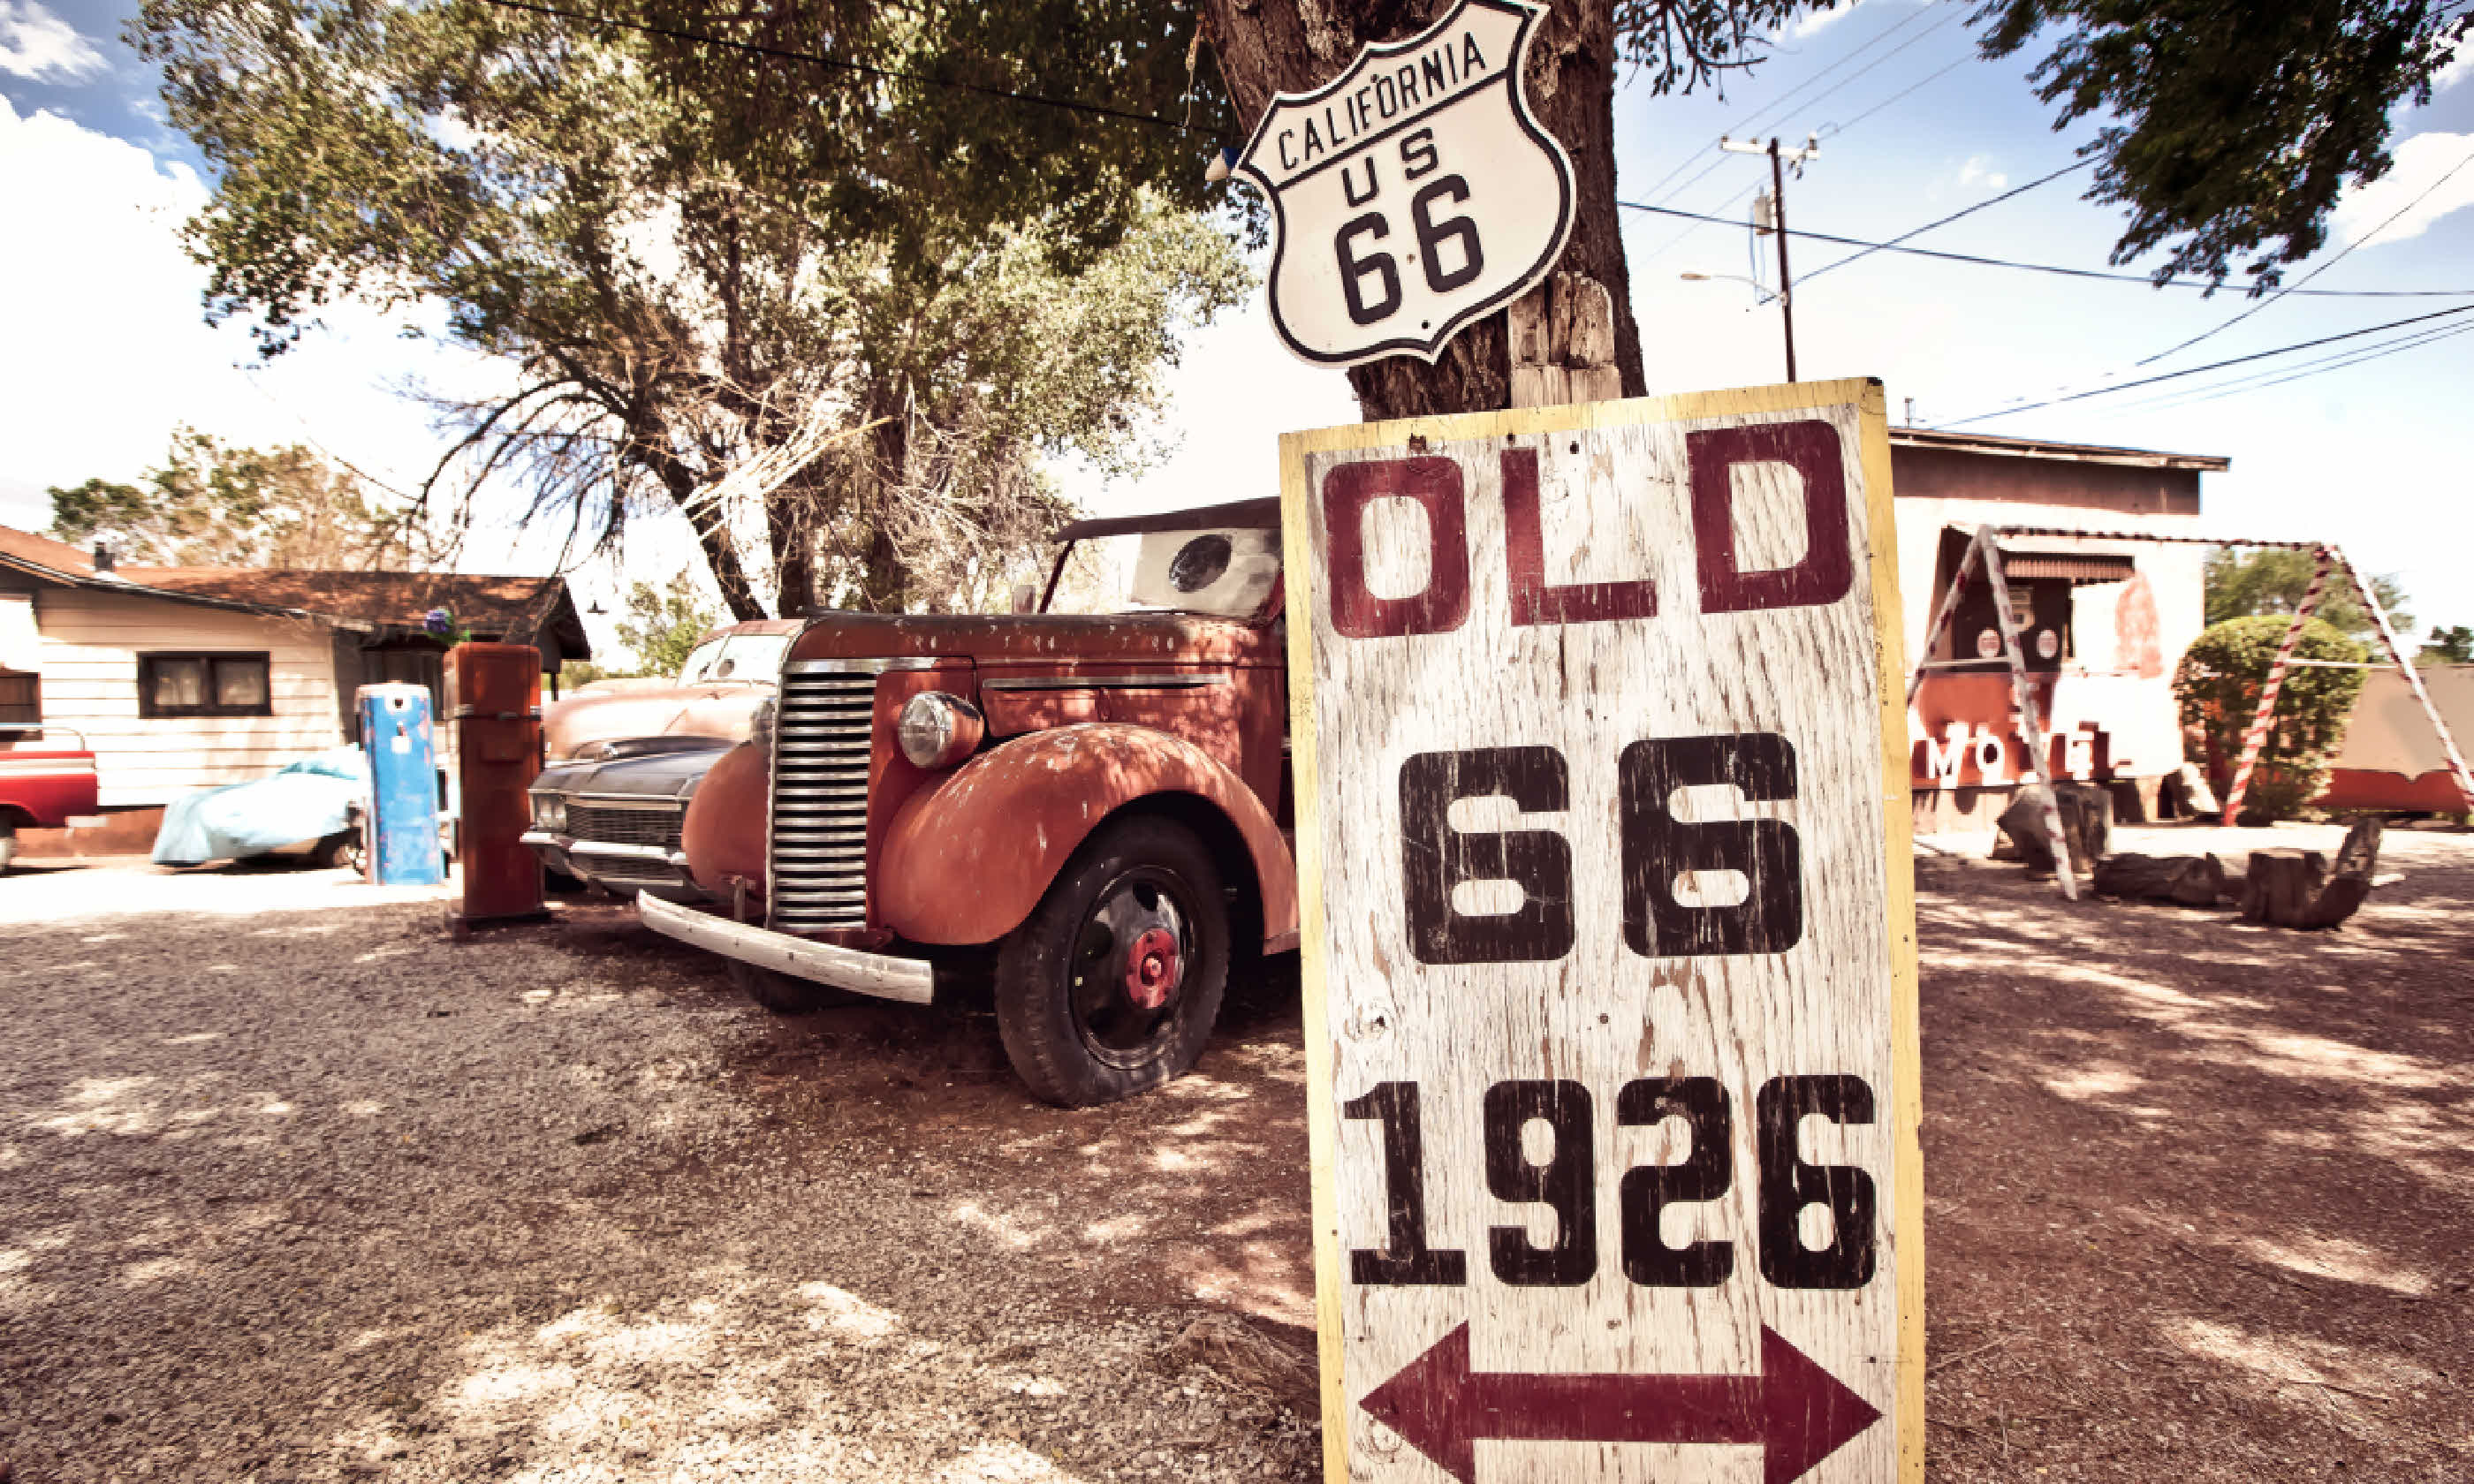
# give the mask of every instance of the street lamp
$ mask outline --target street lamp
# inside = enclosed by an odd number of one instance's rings
[[[1715,275],[1695,271],[1685,271],[1680,275],[1683,279],[1688,281],[1734,281],[1751,285],[1761,297],[1757,302],[1763,305],[1775,300],[1783,302],[1787,298],[1786,294],[1770,290],[1767,286],[1757,279],[1743,275]]]
[[[1787,378],[1790,382],[1795,380],[1795,365],[1793,346],[1792,310],[1789,292],[1783,290],[1772,291],[1756,279],[1744,275],[1709,274],[1695,271],[1686,271],[1680,275],[1686,281],[1733,281],[1751,285],[1761,298],[1757,300],[1757,307],[1775,302],[1781,307],[1785,338]]]

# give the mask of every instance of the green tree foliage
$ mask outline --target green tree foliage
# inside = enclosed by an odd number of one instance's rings
[[[2228,277],[2241,257],[2263,289],[2278,282],[2277,265],[2304,258],[2323,246],[2328,215],[2348,184],[2377,180],[2391,164],[2386,146],[2398,104],[2429,102],[2431,79],[2469,26],[2463,6],[2418,0],[2315,0],[2279,4],[2229,4],[2222,0],[1989,0],[1974,13],[1985,56],[2005,58],[2044,35],[2055,43],[2030,74],[2044,101],[2061,105],[2056,129],[2092,116],[2102,124],[2089,151],[2100,157],[2093,198],[2127,205],[2130,221],[2112,256],[2119,264],[2172,242],[2155,274]]]
[[[2227,548],[2213,549],[2206,560],[2204,581],[2205,618],[2211,625],[2244,616],[2293,613],[2307,590],[2316,562],[2313,553],[2304,550]],[[2370,615],[2353,593],[2342,570],[2332,569],[2315,614],[2342,634],[2376,640],[2376,630]],[[2393,575],[2373,574],[2366,581],[2386,612],[2392,629],[2401,634],[2411,634],[2413,625],[2409,597]]]
[[[2272,723],[2246,790],[2242,824],[2291,817],[2325,787],[2327,760],[2341,743],[2349,713],[2365,677],[2361,669],[2291,666],[2282,681]],[[2244,735],[2254,716],[2262,688],[2291,620],[2271,614],[2233,618],[2207,628],[2183,655],[2174,682],[2184,726],[2199,728],[2205,738],[2210,770],[2221,787],[2239,762]],[[2296,658],[2362,662],[2370,651],[2316,617],[2305,624],[2292,652]]]
[[[312,450],[298,444],[270,449],[230,446],[185,426],[177,431],[163,464],[144,473],[141,486],[90,479],[76,487],[52,487],[52,536],[81,546],[106,535],[112,537],[116,560],[130,564],[257,567],[331,570],[397,567],[410,563],[415,527],[408,512],[372,497],[355,475],[333,467]]]
[[[726,620],[705,599],[690,574],[684,570],[664,586],[641,580],[631,585],[616,626],[620,642],[637,658],[636,675],[674,677],[703,635]]]
[[[2419,652],[2416,662],[2424,664],[2474,664],[2474,627],[2461,625],[2445,627],[2435,625],[2430,632],[2430,640]]]
[[[883,532],[897,493],[927,487],[968,508],[971,490],[913,458],[923,446],[959,467],[1005,469],[998,503],[1037,486],[1028,461],[1063,448],[1121,457],[1146,420],[1181,327],[1234,299],[1244,274],[1225,236],[1192,229],[1192,209],[1226,196],[1201,180],[1194,146],[1172,129],[1007,101],[993,91],[1093,99],[1144,114],[1179,109],[1192,16],[1178,4],[1004,0],[989,6],[885,7],[855,0],[803,0],[757,12],[678,0],[620,0],[601,16],[823,58],[806,61],[459,0],[376,7],[362,0],[149,0],[134,34],[163,70],[171,114],[217,168],[215,196],[189,234],[209,274],[209,312],[252,320],[267,353],[278,353],[337,299],[446,305],[449,338],[512,368],[512,393],[442,408],[465,432],[428,491],[458,502],[500,469],[530,479],[533,521],[564,520],[572,542],[608,543],[648,505],[685,514],[733,614],[804,610],[823,589],[886,608],[932,602],[915,549]],[[1012,531],[1006,510],[964,508],[943,528],[982,547]],[[1071,300],[1094,272],[1125,280],[1117,315],[1095,321]],[[917,339],[967,318],[969,341]],[[972,302],[1008,299],[1008,313],[969,316]],[[1195,118],[1208,127],[1221,105],[1202,97]]]

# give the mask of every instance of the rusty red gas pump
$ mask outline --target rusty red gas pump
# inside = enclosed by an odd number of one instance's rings
[[[449,913],[449,931],[460,940],[474,925],[546,918],[540,863],[521,838],[529,826],[528,789],[542,766],[541,656],[535,647],[515,644],[468,642],[451,648],[445,657],[447,714],[453,729],[461,801],[461,898]]]

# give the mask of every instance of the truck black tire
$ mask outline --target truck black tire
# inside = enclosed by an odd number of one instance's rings
[[[766,1010],[782,1015],[804,1015],[853,1003],[862,997],[830,986],[735,959],[726,960],[732,982]]]
[[[1103,826],[1073,856],[1028,920],[1001,944],[994,981],[999,1028],[1011,1065],[1036,1097],[1071,1108],[1128,1098],[1179,1075],[1195,1064],[1213,1027],[1225,994],[1231,953],[1229,916],[1220,871],[1195,833],[1170,819],[1136,814]]]

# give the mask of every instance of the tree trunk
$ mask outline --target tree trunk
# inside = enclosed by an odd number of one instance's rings
[[[910,573],[887,529],[893,505],[905,481],[908,465],[908,425],[900,396],[895,390],[880,387],[870,399],[870,417],[877,421],[869,433],[870,522],[861,607],[870,611],[898,612],[905,610]]]
[[[1637,328],[1632,314],[1616,198],[1612,103],[1615,65],[1612,0],[1560,0],[1540,21],[1529,48],[1525,85],[1540,123],[1564,145],[1575,171],[1575,220],[1559,270],[1589,278],[1607,288],[1614,310],[1616,362],[1626,396],[1646,393]],[[1450,6],[1444,0],[1202,0],[1205,32],[1243,127],[1250,131],[1277,92],[1305,92],[1338,75],[1367,43],[1398,39],[1422,30]],[[1354,368],[1348,373],[1366,420],[1499,409],[1510,405],[1509,339],[1503,311],[1466,326],[1431,366],[1412,356],[1394,356]]]
[[[814,584],[814,494],[805,472],[769,493],[764,503],[769,546],[775,565],[778,613],[784,617],[802,617],[816,606]]]
[[[649,465],[690,522],[734,621],[743,622],[760,620],[768,616],[750,585],[731,537],[716,511],[710,504],[691,509],[690,502],[698,485],[691,473],[674,460],[638,455]]]

